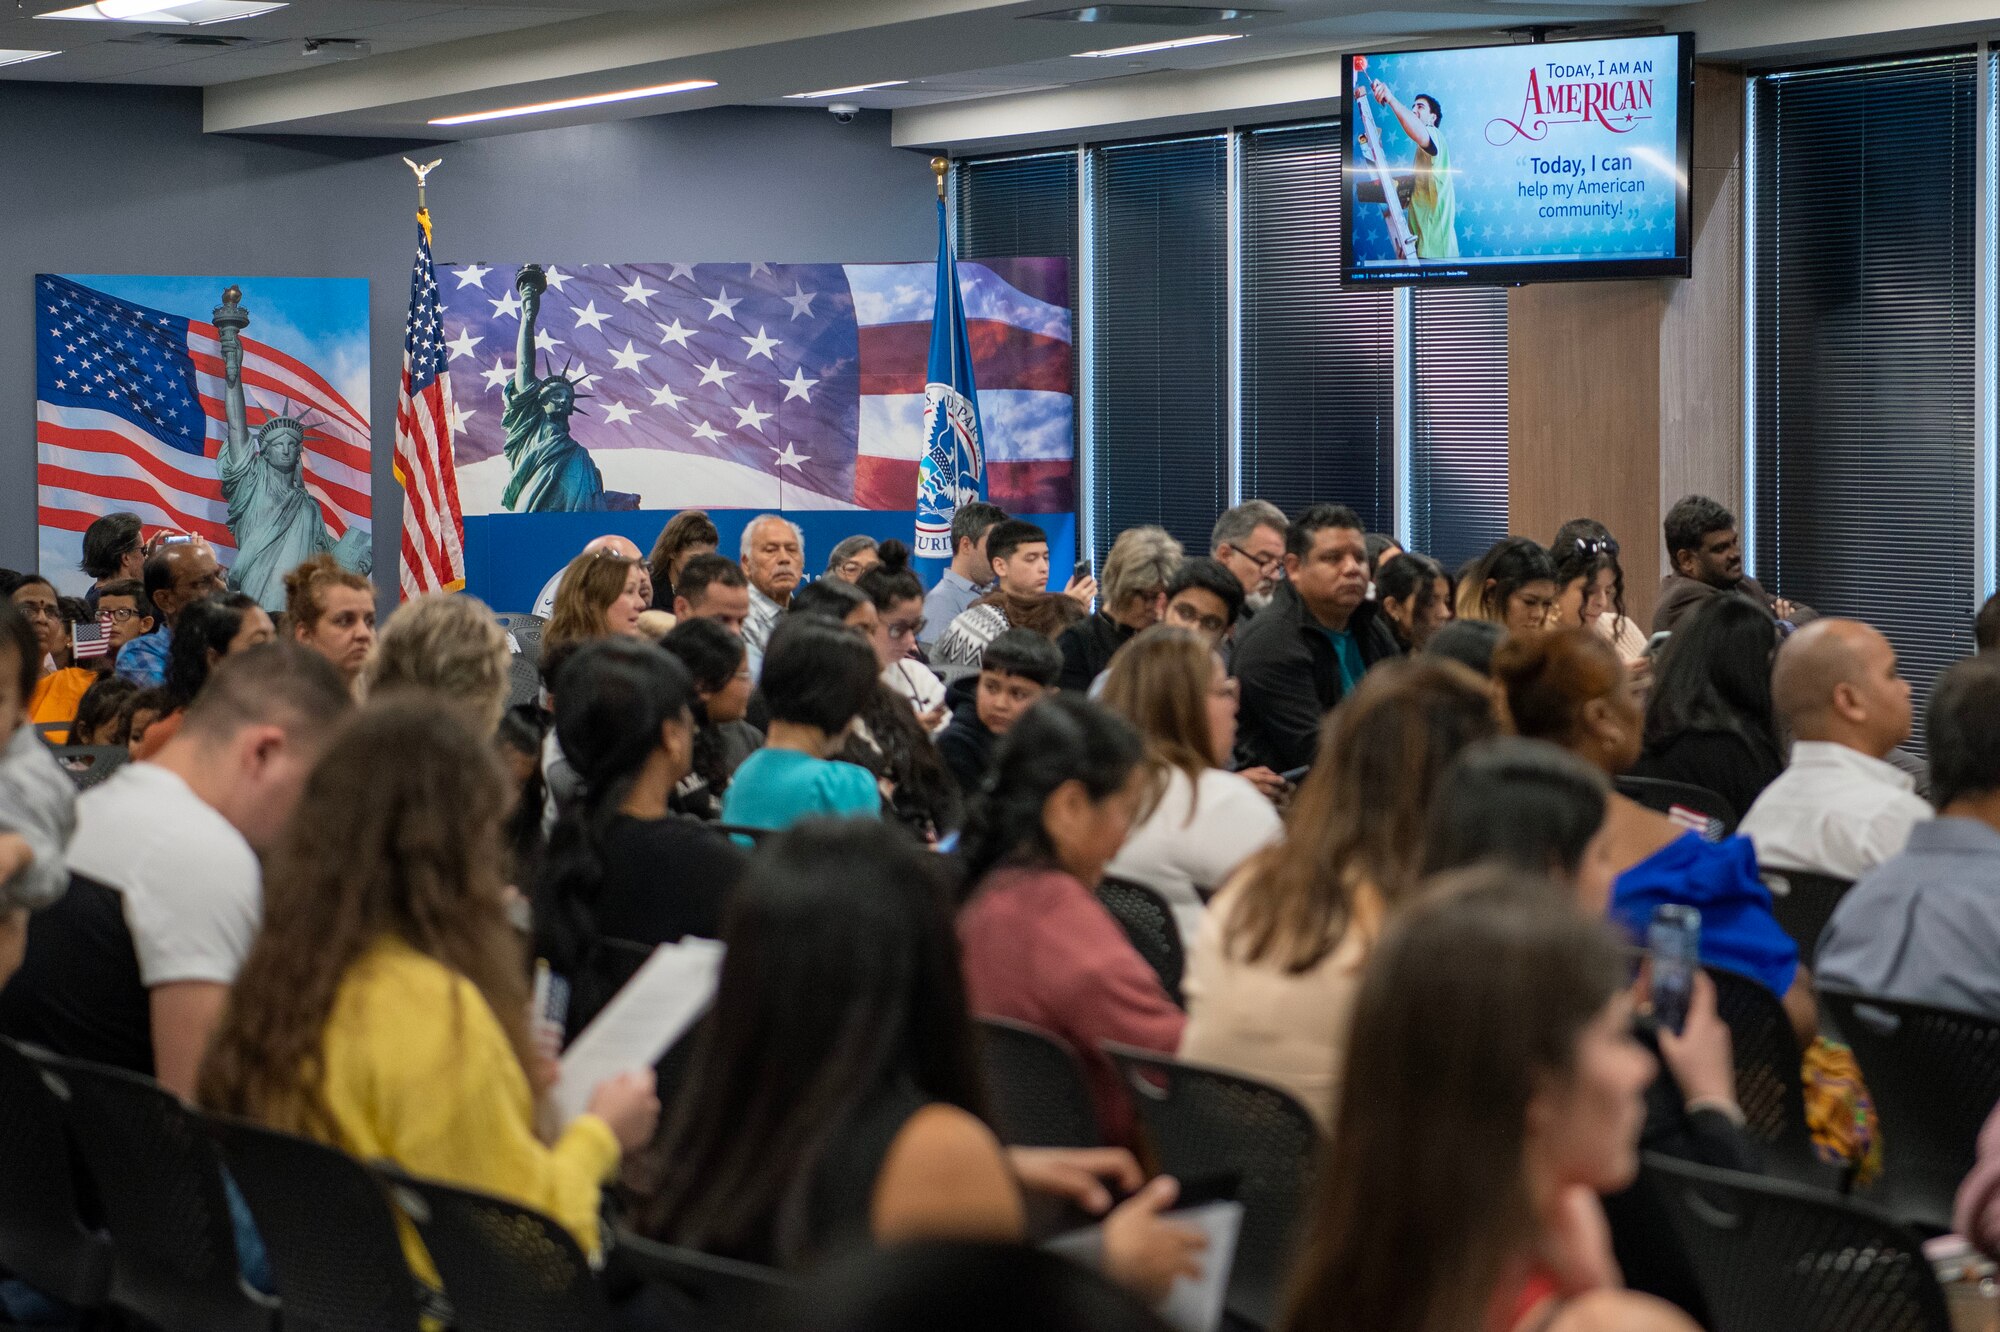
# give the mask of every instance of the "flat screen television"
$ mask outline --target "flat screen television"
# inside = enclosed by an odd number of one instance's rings
[[[1343,61],[1344,165],[1343,281],[1357,284],[1491,285],[1546,281],[1688,275],[1693,35],[1664,36],[1393,52],[1350,53]]]

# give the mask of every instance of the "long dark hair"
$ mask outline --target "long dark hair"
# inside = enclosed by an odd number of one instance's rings
[[[973,889],[992,869],[1011,863],[1048,864],[1055,854],[1043,822],[1043,810],[1049,795],[1069,780],[1080,780],[1092,801],[1102,801],[1122,788],[1144,756],[1144,741],[1135,728],[1106,709],[1074,694],[1058,693],[1042,699],[1021,716],[996,747],[992,768],[973,806],[962,843],[966,886]]]
[[[729,781],[724,740],[698,693],[716,694],[728,686],[742,665],[747,651],[741,639],[717,621],[693,617],[678,624],[660,639],[660,646],[687,667],[698,695],[689,702],[695,726],[691,770],[711,798],[705,805],[719,798]],[[720,810],[703,810],[704,815],[715,816]]]
[[[1580,556],[1602,557],[1613,571],[1613,605],[1619,620],[1628,619],[1625,596],[1625,578],[1619,553],[1619,544],[1605,525],[1595,519],[1581,518],[1566,522],[1558,531],[1549,551],[1559,570]]]
[[[878,681],[860,715],[869,738],[850,733],[834,757],[860,766],[891,782],[892,792],[885,809],[920,838],[930,841],[961,824],[963,807],[957,784],[911,707],[910,699]]]
[[[648,557],[649,574],[655,593],[655,605],[663,609],[671,609],[674,593],[672,584],[673,564],[689,546],[706,545],[713,549],[719,544],[719,533],[712,519],[703,510],[686,510],[677,514],[663,526]]]
[[[391,699],[372,704],[341,729],[306,781],[299,809],[272,857],[260,931],[240,971],[200,1072],[199,1101],[204,1107],[363,1150],[340,1134],[325,1097],[324,1039],[341,983],[366,954],[387,938],[397,939],[470,981],[506,1035],[525,1072],[533,1055],[527,1020],[529,994],[519,937],[507,920],[499,827],[506,801],[504,779],[492,747],[449,711],[419,700]],[[286,661],[286,648],[263,647],[267,664]]]
[[[815,1259],[811,1197],[821,1163],[868,1101],[901,1082],[911,1084],[921,1098],[981,1114],[982,1099],[948,890],[940,859],[897,830],[845,819],[805,822],[762,845],[725,910],[722,932],[726,953],[714,1006],[701,1031],[687,1077],[656,1141],[635,1163],[640,1233],[704,1251],[796,1266]]]
[[[211,651],[219,658],[225,656],[247,613],[260,607],[258,602],[247,594],[235,592],[219,594],[193,602],[183,609],[175,625],[166,663],[163,683],[169,698],[169,711],[186,707],[205,684],[212,667],[208,655]]]
[[[1603,825],[1611,789],[1603,773],[1550,741],[1508,736],[1479,742],[1465,749],[1442,776],[1431,804],[1425,872],[1431,874],[1493,860],[1528,873],[1574,877],[1589,843]]]
[[[1780,640],[1776,624],[1768,612],[1743,595],[1727,594],[1714,597],[1679,624],[1660,657],[1645,716],[1644,745],[1650,752],[1689,732],[1729,733],[1740,737],[1764,762],[1779,762],[1770,685],[1773,655]]]
[[[1620,944],[1603,922],[1585,917],[1548,881],[1488,867],[1446,877],[1432,895],[1402,912],[1375,947],[1356,1004],[1335,1132],[1318,1168],[1309,1231],[1278,1332],[1457,1332],[1486,1327],[1494,1294],[1528,1258],[1538,1231],[1524,1169],[1527,1108],[1539,1085],[1571,1079],[1580,1034],[1627,983]]]
[[[693,681],[680,661],[655,645],[638,640],[604,639],[584,643],[561,668],[555,695],[555,724],[562,751],[581,781],[578,793],[561,807],[534,890],[536,950],[557,972],[574,976],[584,966],[598,938],[594,908],[606,870],[603,847],[610,826],[645,765],[662,744],[662,726],[688,720]]]
[[[1481,585],[1477,596],[1479,617],[1505,624],[1509,600],[1526,584],[1538,581],[1555,581],[1555,566],[1548,553],[1537,543],[1524,537],[1507,537],[1491,548],[1482,560],[1476,577]],[[1493,582],[1491,590],[1484,587],[1487,582]]]

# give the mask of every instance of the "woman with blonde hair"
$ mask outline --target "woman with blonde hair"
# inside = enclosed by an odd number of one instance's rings
[[[579,554],[565,569],[557,586],[553,612],[543,634],[543,653],[558,645],[614,635],[633,637],[640,636],[639,617],[648,607],[646,565],[637,559],[626,558],[606,549]]]
[[[369,579],[338,564],[331,554],[321,554],[298,565],[284,577],[285,594],[284,631],[300,644],[328,659],[351,686],[357,680],[376,641],[375,589]]]
[[[373,698],[404,689],[423,690],[439,702],[458,709],[463,719],[481,735],[494,734],[507,704],[512,653],[506,635],[485,603],[466,594],[432,593],[399,606],[382,631],[376,651],[363,673],[364,696]]]
[[[1192,943],[1204,913],[1202,894],[1223,884],[1251,856],[1282,836],[1282,824],[1271,802],[1247,778],[1225,769],[1234,747],[1238,687],[1217,654],[1188,632],[1161,624],[1142,632],[1113,656],[1099,701],[1138,729],[1145,742],[1145,789],[1134,826],[1105,872],[1153,887],[1168,901],[1184,941]]]
[[[1055,640],[1065,663],[1058,687],[1082,693],[1107,666],[1118,649],[1139,632],[1159,622],[1166,608],[1167,588],[1183,558],[1183,547],[1161,527],[1147,526],[1127,529],[1118,536],[1106,558],[1100,582],[1099,609],[1089,618],[1066,628]]]
[[[597,1247],[600,1192],[626,1154],[648,1140],[659,1113],[651,1071],[612,1078],[595,1088],[586,1111],[546,1145],[535,1134],[535,1105],[554,1077],[531,1040],[526,958],[504,900],[501,825],[508,799],[494,748],[445,710],[406,699],[371,705],[343,730],[308,778],[301,801],[310,816],[292,820],[266,877],[263,922],[202,1066],[198,1097],[204,1107],[326,1142],[363,1159],[385,1159],[410,1172],[509,1198],[553,1216],[589,1251]],[[405,1248],[415,1270],[429,1276],[428,1258],[412,1237]]]
[[[1364,965],[1386,919],[1415,894],[1423,869],[1429,807],[1441,774],[1461,750],[1502,730],[1487,683],[1457,663],[1421,655],[1381,663],[1331,713],[1321,728],[1317,756],[1288,813],[1288,837],[1252,858],[1210,904],[1191,950],[1184,987],[1190,1021],[1179,1054],[1275,1083],[1293,1093],[1322,1124],[1331,1123],[1346,1049],[1348,1022]]]

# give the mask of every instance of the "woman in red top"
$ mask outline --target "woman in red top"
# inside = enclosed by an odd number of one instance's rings
[[[1627,967],[1618,940],[1605,924],[1582,917],[1553,883],[1484,866],[1438,879],[1431,896],[1405,910],[1377,944],[1357,1002],[1347,1072],[1330,1150],[1320,1165],[1310,1228],[1280,1332],[1692,1332],[1694,1325],[1669,1304],[1623,1290],[1598,1196],[1634,1179],[1646,1088],[1655,1075],[1654,1060],[1632,1039]]]
[[[1059,693],[1037,703],[1007,732],[965,834],[966,881],[974,887],[958,919],[966,981],[974,1013],[1024,1021],[1063,1038],[1083,1059],[1099,1121],[1108,1142],[1126,1145],[1132,1134],[1132,1110],[1100,1042],[1111,1041],[1171,1055],[1177,1050],[1186,1018],[1092,891],[1130,830],[1147,778],[1139,766],[1144,744],[1132,726],[1080,696]]]

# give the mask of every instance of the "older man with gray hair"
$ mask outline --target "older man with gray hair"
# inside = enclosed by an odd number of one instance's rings
[[[741,633],[754,657],[761,659],[777,619],[789,605],[803,573],[803,533],[797,525],[778,515],[766,513],[754,518],[743,531],[739,558],[750,587],[750,610]]]
[[[1211,556],[1228,568],[1243,586],[1245,595],[1244,618],[1269,602],[1276,583],[1282,573],[1288,520],[1279,507],[1263,499],[1250,499],[1222,513],[1211,532]]]

